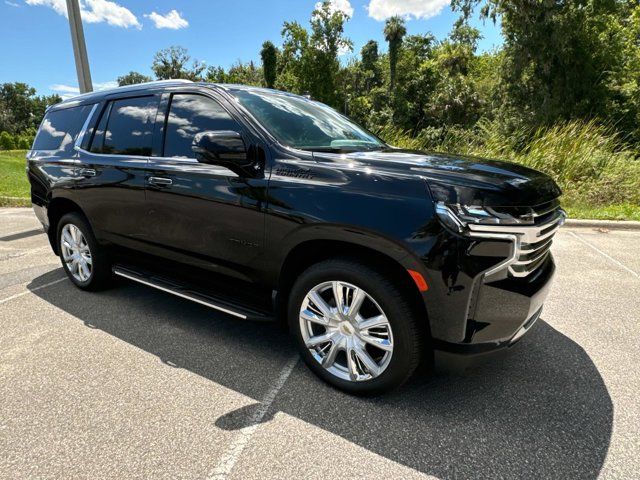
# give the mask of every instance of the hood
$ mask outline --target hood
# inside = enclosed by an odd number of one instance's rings
[[[425,178],[435,198],[451,204],[498,206],[533,206],[550,201],[560,196],[562,192],[555,182],[548,175],[514,163],[468,156],[436,153],[428,153],[409,150],[390,149],[382,151],[368,151],[339,154],[319,152],[312,152],[316,161],[347,162],[381,171]]]

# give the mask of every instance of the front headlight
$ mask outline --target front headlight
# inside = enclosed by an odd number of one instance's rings
[[[481,194],[480,190],[459,185],[434,183],[429,185],[430,190],[435,201],[435,210],[441,222],[452,230],[462,233],[467,231],[469,225],[516,225],[520,226],[533,225],[535,216],[533,210],[527,207],[502,207],[485,205],[487,198]],[[500,199],[494,198],[496,202]]]
[[[533,224],[533,218],[528,219],[520,217],[518,218],[507,212],[502,209],[479,205],[470,205],[452,204],[448,205],[443,202],[436,202],[436,212],[441,221],[446,225],[456,231],[463,232],[466,230],[469,224],[492,225],[528,225]]]

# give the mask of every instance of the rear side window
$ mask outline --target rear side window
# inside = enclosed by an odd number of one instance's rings
[[[240,131],[237,123],[223,108],[219,103],[210,98],[195,94],[174,94],[171,101],[166,130],[165,143],[163,157],[195,158],[192,148],[192,142],[195,135],[203,131],[231,130]]]
[[[74,145],[77,137],[93,105],[87,105],[49,111],[45,116],[35,139],[33,147],[33,150],[48,151],[57,153],[72,154]]]
[[[90,150],[96,153],[123,155],[151,156],[153,128],[158,106],[157,97],[139,97],[112,101],[108,104],[96,129],[93,141]]]

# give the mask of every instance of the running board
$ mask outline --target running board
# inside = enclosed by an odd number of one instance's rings
[[[270,321],[274,320],[273,316],[266,312],[255,310],[236,304],[229,300],[216,297],[207,293],[197,291],[185,285],[179,284],[170,279],[132,268],[117,265],[113,267],[113,273],[116,275],[191,301],[244,320],[263,321]]]

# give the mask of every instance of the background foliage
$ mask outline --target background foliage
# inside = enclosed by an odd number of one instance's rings
[[[349,18],[325,2],[312,11],[308,26],[295,22],[283,22],[281,48],[266,40],[260,50],[261,64],[237,62],[228,69],[193,60],[184,48],[174,46],[157,52],[150,67],[157,79],[177,78],[265,86],[307,95],[330,105],[373,130],[395,146],[495,157],[521,163],[551,174],[565,191],[565,205],[580,215],[623,218],[640,216],[640,4],[635,0],[452,0],[452,6],[461,14],[447,38],[437,41],[431,34],[410,35],[402,18],[392,16],[384,25],[385,46],[370,40],[361,50],[341,63],[340,56],[353,50],[352,42],[345,36],[344,27]],[[0,97],[0,149],[26,148],[46,106],[61,99],[37,96],[26,84],[2,84]],[[475,14],[487,21],[500,21],[504,42],[499,50],[479,53],[477,47],[481,34],[468,23]],[[134,71],[117,78],[120,85],[150,81],[149,77]]]

